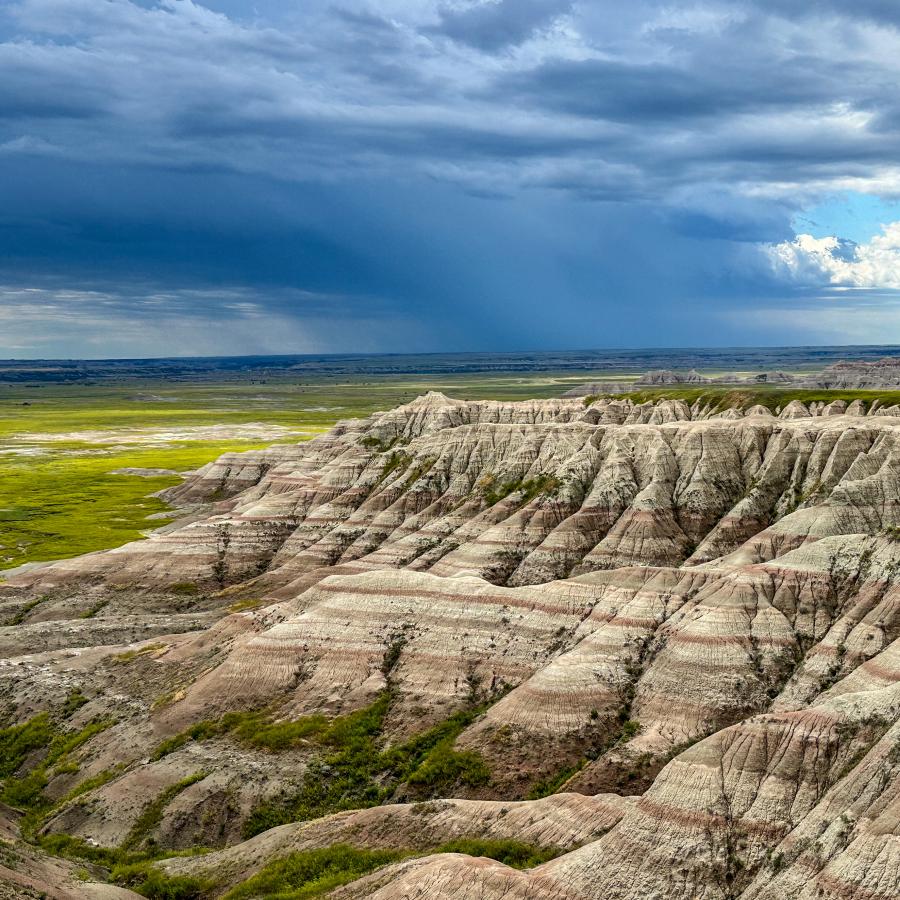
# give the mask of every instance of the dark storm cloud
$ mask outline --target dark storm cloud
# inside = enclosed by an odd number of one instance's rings
[[[677,320],[693,304],[712,304],[724,329],[735,310],[778,296],[789,305],[795,289],[768,266],[763,244],[790,241],[792,215],[830,193],[847,189],[900,197],[899,10],[892,3],[698,2],[531,0],[312,0],[302,3],[226,0],[18,0],[0,8],[0,282],[41,287],[17,302],[59,308],[62,281],[81,291],[80,311],[102,296],[107,310],[146,310],[145,296],[173,298],[167,308],[211,319],[218,298],[242,297],[239,313],[309,324],[331,318],[334,328],[313,330],[329,346],[352,349],[374,322],[416,322],[383,334],[425,346],[501,345],[664,342],[700,333]]]
[[[537,29],[547,25],[562,14],[570,11],[573,5],[572,0],[499,0],[491,3],[477,4],[460,8],[443,3],[439,8],[440,24],[429,30],[433,33],[443,34],[455,40],[489,51],[520,43],[531,36]]]
[[[709,60],[691,67],[669,63],[642,63],[629,60],[553,60],[524,73],[518,73],[497,84],[499,96],[512,96],[522,103],[532,103],[554,110],[595,118],[629,122],[662,122],[690,124],[691,120],[709,116],[729,116],[797,108],[802,104],[830,103],[850,93],[846,79],[834,79],[826,62],[815,60],[788,60],[763,72],[754,71],[755,66],[733,60]]]

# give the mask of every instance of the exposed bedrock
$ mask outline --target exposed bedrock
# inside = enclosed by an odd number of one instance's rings
[[[214,854],[158,864],[173,874],[220,873],[219,895],[281,855],[341,842],[418,854],[338,889],[334,897],[603,900],[894,900],[900,865],[900,416],[872,404],[787,404],[784,409],[715,409],[702,403],[557,400],[521,403],[465,402],[430,394],[395,410],[340,425],[311,442],[222,457],[167,494],[192,515],[140,542],[18,574],[0,589],[0,700],[11,722],[49,711],[54,727],[71,733],[101,721],[62,765],[41,772],[48,811],[40,828],[108,846],[218,847]],[[523,841],[561,853],[533,871],[515,871],[493,860],[429,852],[456,837]],[[329,799],[330,806],[291,806],[310,774],[341,768],[369,791]],[[322,729],[375,709],[363,743],[369,769]],[[434,736],[449,776],[414,785],[415,741]],[[288,823],[244,841],[245,827],[263,801]],[[254,742],[252,728],[282,728],[285,741]],[[302,821],[343,806],[388,801],[387,805]],[[453,774],[461,759],[479,774],[468,781]],[[20,774],[41,763],[41,749],[27,757]],[[385,769],[395,750],[409,765]]]

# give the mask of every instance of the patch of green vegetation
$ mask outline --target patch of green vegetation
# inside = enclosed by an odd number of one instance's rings
[[[0,801],[25,813],[21,823],[22,832],[27,836],[33,833],[42,819],[57,805],[43,792],[52,775],[76,772],[79,767],[69,755],[109,727],[113,720],[94,720],[78,731],[62,732],[53,724],[48,713],[42,713],[24,723],[0,730],[0,775],[3,779],[0,789]],[[27,771],[22,771],[30,759],[35,760]]]
[[[79,618],[86,619],[92,618],[97,615],[100,611],[108,605],[109,601],[107,600],[102,600],[80,613]]]
[[[291,721],[279,722],[261,726],[257,731],[251,731],[247,725],[237,730],[237,734],[252,746],[274,752],[280,752],[295,747],[313,737],[321,736],[328,728],[328,721],[324,716],[314,715]]]
[[[2,791],[0,791],[0,801],[14,808],[22,810],[31,810],[43,805],[44,799],[43,791],[49,781],[44,768],[38,768],[20,777],[9,777],[5,780]]]
[[[406,488],[414,483],[428,473],[437,461],[437,457],[426,457],[422,459],[406,473],[406,479],[403,487]]]
[[[320,896],[340,886],[355,880],[381,867],[401,859],[404,854],[398,851],[360,849],[344,844],[337,844],[326,848],[297,852],[270,862],[255,875],[225,895],[225,900],[245,900],[249,898],[264,898],[268,900],[292,900]]]
[[[77,797],[90,791],[103,786],[111,781],[121,772],[120,766],[119,768],[103,770],[96,775],[82,781],[71,790],[63,799],[59,805],[61,806],[66,804]]]
[[[204,720],[189,727],[183,731],[161,742],[150,755],[150,761],[158,761],[191,741],[201,741],[223,733],[220,722]]]
[[[453,738],[446,738],[435,745],[418,767],[411,772],[407,780],[412,785],[429,789],[433,792],[442,793],[457,784],[461,784],[474,787],[488,783],[491,773],[480,754],[473,751],[457,751],[453,749]]]
[[[49,596],[45,595],[26,602],[19,611],[3,624],[6,626],[13,626],[22,624],[31,612],[40,604],[49,599]]]
[[[161,525],[171,519],[149,520],[148,516],[166,513],[170,509],[164,501],[150,495],[180,482],[179,476],[165,475],[146,477],[112,474],[116,469],[130,467],[167,468],[176,461],[167,457],[165,451],[144,449],[127,452],[99,453],[96,448],[78,453],[55,445],[45,456],[4,458],[0,465],[0,482],[14,486],[11,496],[4,496],[4,503],[13,504],[18,514],[16,520],[0,522],[0,569],[28,562],[55,559],[113,547],[143,537],[144,530]],[[184,468],[195,468],[216,455],[212,447],[202,446],[192,452],[180,451]]]
[[[87,863],[108,870],[110,880],[128,887],[153,900],[193,900],[214,886],[209,880],[188,877],[169,876],[152,867],[151,863],[167,858],[199,855],[208,851],[202,848],[176,852],[134,851],[113,847],[100,847],[68,834],[55,833],[36,836],[35,841],[47,853],[75,861]]]
[[[336,811],[374,806],[386,802],[400,784],[405,783],[426,795],[445,794],[460,785],[472,786],[485,783],[491,775],[482,758],[472,751],[455,751],[452,746],[456,738],[487,706],[482,706],[458,712],[443,722],[395,747],[380,751],[378,745],[392,697],[390,691],[384,691],[370,707],[334,719],[327,727],[312,736],[325,752],[312,761],[299,791],[292,796],[264,802],[253,811],[245,824],[244,832],[247,838],[285,822],[310,820]]]
[[[379,438],[373,435],[366,435],[360,441],[360,445],[368,449],[372,449],[378,452],[386,452],[394,447],[398,445],[404,445],[409,443],[408,439],[403,438],[400,434],[389,439],[385,438]]]
[[[154,642],[143,646],[125,651],[109,658],[114,664],[122,664],[130,662],[139,657],[144,655],[153,654],[165,648],[166,644],[159,642]]]
[[[401,631],[393,636],[386,649],[384,657],[381,666],[381,671],[385,678],[389,679],[393,671],[399,662],[404,648],[408,639],[405,632]]]
[[[296,852],[270,862],[256,874],[226,894],[224,900],[299,900],[320,896],[393,862],[423,854],[410,850],[378,850],[358,848],[345,844],[337,844],[321,849]],[[493,859],[513,868],[522,869],[534,867],[558,856],[561,851],[556,848],[540,848],[512,840],[490,840],[459,838],[430,849],[427,853],[457,853]]]
[[[121,864],[114,867],[111,874],[111,880],[152,900],[195,900],[214,887],[214,882],[209,879],[203,879],[190,876],[169,876],[152,866],[152,860],[126,864]]]
[[[183,731],[163,741],[155,748],[150,757],[151,761],[156,761],[170,754],[191,741],[201,741],[230,733],[250,746],[272,752],[282,752],[303,744],[311,737],[320,737],[325,740],[325,735],[333,726],[325,716],[313,715],[294,720],[273,722],[270,715],[264,711],[229,712],[217,720],[204,720],[190,726]]]
[[[584,759],[573,765],[565,767],[553,775],[544,778],[535,783],[525,799],[532,800],[540,799],[557,793],[563,785],[586,766],[589,759]]]
[[[122,850],[130,850],[138,847],[145,842],[161,820],[166,807],[178,795],[192,785],[206,778],[208,773],[199,771],[166,788],[156,799],[147,804],[133,825],[121,846]]]
[[[412,457],[407,453],[400,451],[392,451],[384,463],[380,475],[380,480],[383,480],[396,471],[402,471],[408,468],[412,462]]]
[[[492,506],[501,500],[514,493],[520,493],[520,500],[523,505],[529,502],[539,495],[553,496],[562,484],[557,477],[547,474],[541,474],[529,479],[515,479],[499,482],[492,477],[484,479],[482,485],[482,493],[485,502],[488,506]]]
[[[49,746],[45,762],[49,766],[62,760],[70,753],[89,741],[93,737],[103,732],[114,723],[112,719],[98,719],[91,722],[76,732],[60,732],[55,735]]]
[[[168,591],[174,594],[184,596],[196,596],[199,592],[199,587],[195,582],[187,581],[185,582],[178,582],[173,584],[168,587]]]
[[[49,854],[72,860],[83,861],[106,868],[110,868],[137,859],[146,859],[148,854],[129,854],[117,848],[108,848],[95,845],[73,836],[60,833],[53,833],[35,836],[35,842],[45,851]]]
[[[88,698],[77,689],[71,692],[67,697],[62,710],[62,714],[64,718],[68,718],[73,715],[76,711],[89,702]]]
[[[235,602],[228,607],[228,611],[234,613],[259,608],[267,602],[264,598],[246,598]]]
[[[42,713],[28,720],[27,722],[0,730],[0,777],[6,778],[17,772],[30,754],[50,744],[54,737],[54,730],[48,713]]]
[[[513,840],[493,840],[460,838],[445,843],[429,852],[436,853],[460,853],[475,857],[484,857],[496,860],[512,868],[521,869],[532,868],[559,856],[562,851],[557,848],[538,847]]]
[[[641,727],[639,722],[634,720],[629,719],[624,722],[621,729],[619,740],[622,743],[626,743],[635,737],[639,732]]]

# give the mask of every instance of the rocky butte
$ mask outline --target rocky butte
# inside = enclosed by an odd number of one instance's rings
[[[340,424],[315,441],[220,457],[168,494],[187,516],[147,540],[15,575],[2,590],[0,689],[9,718],[73,737],[32,748],[8,775],[33,787],[0,813],[6,844],[0,870],[10,896],[120,898],[136,895],[45,851],[99,848],[151,854],[201,846],[213,852],[150,862],[154,875],[200,885],[199,895],[219,898],[287,854],[339,845],[385,852],[384,865],[334,889],[336,898],[491,900],[895,900],[900,894],[900,409],[842,403],[723,409],[669,400],[465,402],[431,393],[395,410]],[[552,852],[528,869],[441,848],[461,839],[523,842]]]

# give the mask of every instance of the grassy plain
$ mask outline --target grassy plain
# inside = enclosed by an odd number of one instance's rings
[[[228,450],[248,450],[278,441],[307,439],[326,430],[339,419],[363,416],[407,401],[432,388],[460,397],[510,399],[554,396],[586,377],[568,372],[512,375],[322,377],[310,379],[191,381],[0,385],[0,571],[29,562],[57,559],[121,545],[168,521],[166,505],[152,494],[179,481],[180,474],[159,474],[149,477],[114,473],[122,469],[162,469],[180,473],[197,468]]]

